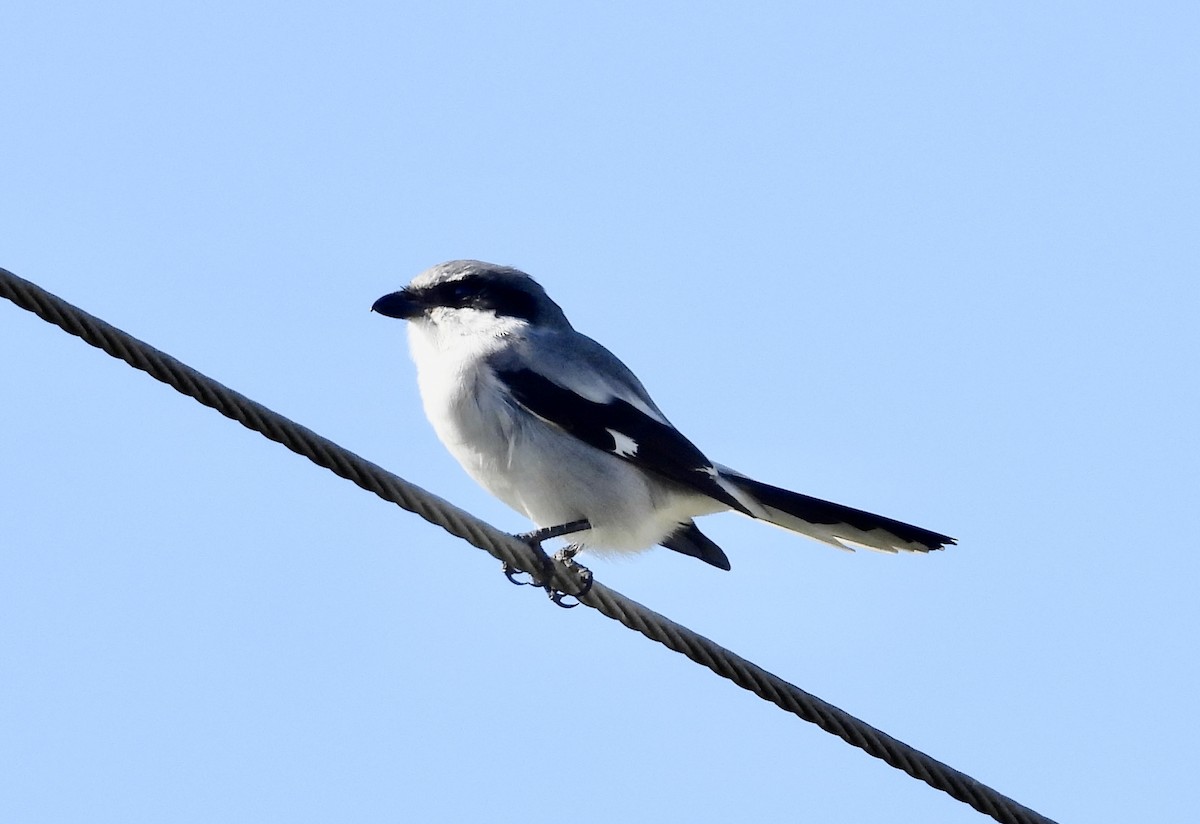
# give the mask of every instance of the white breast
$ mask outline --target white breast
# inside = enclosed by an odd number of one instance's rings
[[[440,326],[416,321],[409,326],[410,347],[418,373],[418,383],[426,415],[442,443],[474,480],[510,506],[529,515],[511,481],[509,467],[516,426],[512,410],[505,401],[497,380],[486,364],[485,358],[503,344],[503,340],[479,335],[445,335]]]

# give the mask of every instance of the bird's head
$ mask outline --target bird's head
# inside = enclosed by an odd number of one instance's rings
[[[542,287],[528,275],[516,269],[473,260],[457,260],[440,264],[421,273],[407,287],[379,298],[372,306],[372,310],[389,317],[405,319],[442,335],[505,335],[530,326],[570,328],[561,308],[548,297]]]

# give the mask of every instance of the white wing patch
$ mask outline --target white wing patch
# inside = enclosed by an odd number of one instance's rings
[[[610,428],[605,429],[612,437],[614,441],[614,445],[613,449],[614,453],[622,457],[631,458],[637,454],[638,448],[637,442],[632,438],[620,432]]]

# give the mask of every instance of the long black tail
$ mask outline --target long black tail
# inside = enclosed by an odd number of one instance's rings
[[[903,551],[927,552],[957,543],[952,537],[886,517],[772,486],[723,469],[722,474],[759,504],[763,512],[753,514],[760,519],[844,549],[853,549],[857,546],[892,553]]]

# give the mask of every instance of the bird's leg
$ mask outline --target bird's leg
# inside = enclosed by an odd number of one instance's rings
[[[515,535],[518,539],[539,549],[542,542],[549,539],[583,531],[591,528],[590,522],[585,519],[578,520],[550,527],[542,527],[531,532]]]
[[[552,565],[541,546],[542,542],[553,538],[590,529],[590,523],[583,519],[555,526],[539,528],[531,532],[518,534],[514,536],[531,547],[540,556],[542,577],[540,581],[531,575],[529,581],[518,581],[515,576],[521,573],[506,562],[502,562],[502,571],[511,583],[518,585],[532,585],[545,588],[553,599],[555,593],[549,585],[552,575]]]

